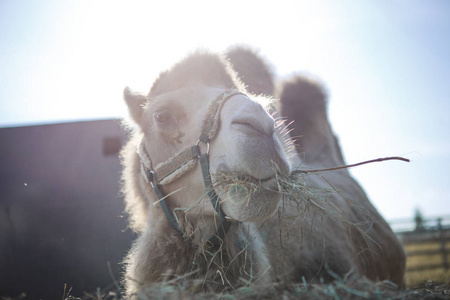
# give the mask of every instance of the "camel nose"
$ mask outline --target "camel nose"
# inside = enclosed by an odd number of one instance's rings
[[[246,158],[240,167],[245,173],[250,174],[257,172],[259,179],[263,179],[272,178],[277,171],[284,176],[289,176],[291,171],[289,162],[286,156],[275,126],[275,121],[266,111],[261,104],[253,101],[245,96],[235,96],[226,103],[222,110],[222,125],[230,129],[225,132],[232,132],[231,137],[236,131],[237,135],[228,144],[238,147],[239,153],[243,154]]]
[[[258,133],[264,136],[271,138],[275,132],[275,122],[273,118],[269,115],[267,113],[261,105],[249,100],[244,103],[235,113],[232,118],[232,124],[240,126],[250,132],[253,131]]]
[[[259,104],[250,100],[243,103],[233,115],[231,121],[231,126],[245,133],[250,136],[260,135],[266,142],[267,148],[265,149],[271,153],[268,157],[272,160],[277,167],[280,173],[285,176],[289,176],[291,171],[290,165],[285,155],[283,147],[277,135],[275,125],[275,121],[265,110],[260,104]]]

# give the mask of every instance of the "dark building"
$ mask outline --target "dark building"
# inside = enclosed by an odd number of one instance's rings
[[[22,293],[26,293],[28,299],[62,299],[65,284],[72,289],[72,295],[79,296],[85,292],[94,292],[98,287],[105,288],[120,279],[122,270],[121,262],[133,238],[131,231],[127,228],[123,202],[120,192],[120,176],[121,168],[117,153],[126,139],[126,135],[118,120],[82,122],[9,128],[0,128],[0,296],[18,297]]]

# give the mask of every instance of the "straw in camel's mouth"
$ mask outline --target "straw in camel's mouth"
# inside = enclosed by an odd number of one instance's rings
[[[263,179],[259,179],[252,176],[240,173],[232,172],[222,172],[215,173],[214,178],[214,186],[221,186],[226,187],[226,190],[230,191],[234,191],[234,193],[239,194],[245,193],[248,197],[255,193],[259,192],[263,189],[268,190],[275,192],[279,192],[279,186],[277,183],[277,178],[276,174],[268,178]]]

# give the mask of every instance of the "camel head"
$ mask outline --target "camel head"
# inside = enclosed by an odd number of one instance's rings
[[[210,178],[221,208],[229,219],[244,222],[252,222],[261,221],[271,216],[277,209],[281,196],[277,182],[279,178],[289,176],[291,170],[275,121],[258,101],[246,93],[231,67],[220,56],[206,52],[196,52],[161,74],[155,82],[147,96],[125,89],[125,98],[131,117],[137,125],[138,134],[141,140],[140,152],[148,159],[147,165],[154,169],[166,169],[167,162],[179,161],[186,151],[190,152],[188,159],[158,183],[172,208],[184,208],[186,213],[193,216],[200,215],[205,219],[214,218],[216,212],[207,197],[200,163],[197,154],[191,155],[190,149],[197,144],[200,155],[208,152]],[[213,120],[209,133],[211,139],[199,141],[205,126],[212,118]],[[220,101],[225,95],[230,95],[226,100]],[[212,108],[217,105],[217,112]]]

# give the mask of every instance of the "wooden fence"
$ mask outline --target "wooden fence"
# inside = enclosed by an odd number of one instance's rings
[[[410,285],[422,280],[432,279],[435,280],[447,280],[450,274],[449,268],[450,260],[450,216],[448,217],[424,219],[419,222],[413,222],[414,226],[408,229],[404,224],[399,225],[400,222],[392,223],[392,227],[400,239],[403,243],[407,255],[406,278]],[[399,228],[403,228],[401,231]]]

